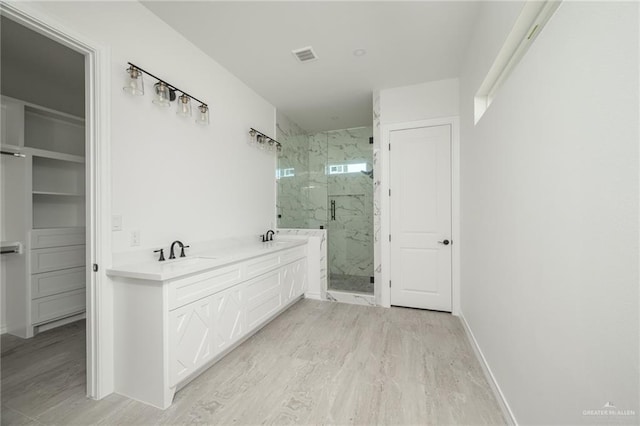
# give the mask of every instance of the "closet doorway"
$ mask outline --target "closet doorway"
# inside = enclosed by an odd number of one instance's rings
[[[101,346],[97,340],[99,301],[96,290],[101,279],[100,263],[104,233],[99,206],[104,195],[101,189],[103,162],[99,141],[105,139],[97,126],[103,95],[98,93],[98,51],[48,23],[46,17],[35,17],[18,5],[1,4],[0,10],[1,50],[1,93],[2,131],[0,135],[2,208],[0,213],[2,249],[0,272],[2,284],[1,303],[3,404],[9,403],[13,386],[19,388],[20,369],[36,366],[53,372],[73,364],[76,383],[70,385],[85,386],[88,397],[101,398],[100,377],[105,375],[96,364]],[[55,341],[65,348],[59,355],[47,352],[49,341]],[[23,350],[22,362],[10,362]]]

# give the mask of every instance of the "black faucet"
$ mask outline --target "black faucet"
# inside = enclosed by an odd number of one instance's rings
[[[158,249],[160,250],[155,250],[154,253],[160,253],[158,261],[165,261],[164,253],[163,249]]]
[[[268,230],[265,235],[265,241],[272,241],[275,233],[273,230]]]
[[[175,244],[179,245],[181,249],[181,252],[180,257],[185,257],[185,253],[183,249],[191,247],[189,246],[185,246],[181,241],[177,240],[171,244],[170,250],[170,254],[169,259],[175,259],[175,254],[174,250]]]

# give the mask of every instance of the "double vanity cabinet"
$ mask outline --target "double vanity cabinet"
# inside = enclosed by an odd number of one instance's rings
[[[307,252],[306,241],[298,240],[246,245],[216,252],[205,253],[171,261],[114,267],[107,272],[114,280],[116,313],[115,320],[115,392],[163,409],[171,405],[176,390],[196,376],[302,297],[307,287]]]

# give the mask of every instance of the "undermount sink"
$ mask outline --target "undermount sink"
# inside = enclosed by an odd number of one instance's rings
[[[168,262],[161,265],[162,270],[172,270],[186,267],[195,266],[200,264],[217,258],[213,257],[190,257],[188,258],[183,258],[174,260],[166,261]]]
[[[262,247],[265,249],[267,249],[281,246],[289,244],[289,242],[283,241],[268,241],[270,242],[266,242],[262,243]]]

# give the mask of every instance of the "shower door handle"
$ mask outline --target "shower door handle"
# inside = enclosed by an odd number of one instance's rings
[[[336,220],[336,209],[335,200],[331,200],[331,220],[334,221]]]

